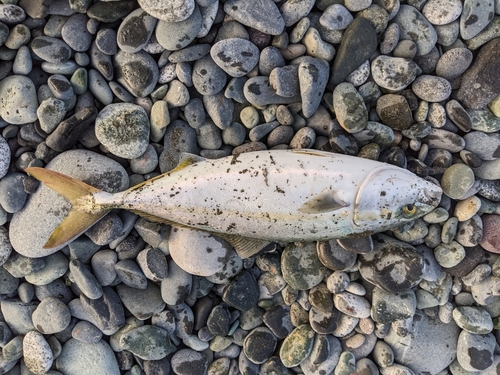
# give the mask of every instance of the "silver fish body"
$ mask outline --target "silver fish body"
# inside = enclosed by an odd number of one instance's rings
[[[100,192],[93,194],[93,206],[99,208],[121,208],[131,210],[148,217],[163,219],[167,222],[224,235],[283,242],[310,241],[362,236],[386,230],[419,217],[431,211],[438,205],[442,192],[438,186],[419,177],[404,169],[384,163],[361,158],[313,150],[271,150],[246,153],[214,160],[193,160],[186,165],[123,192],[114,194]]]

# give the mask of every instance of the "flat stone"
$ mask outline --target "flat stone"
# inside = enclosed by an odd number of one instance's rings
[[[34,54],[43,60],[48,62],[57,63],[64,62],[68,61],[71,56],[71,48],[63,41],[59,39],[53,37],[45,36],[35,37],[31,43],[31,48]]]
[[[473,334],[463,330],[459,336],[457,346],[457,360],[465,371],[481,371],[486,369],[493,364],[494,350],[496,342],[494,335],[490,333],[482,335],[478,334]]]
[[[37,118],[36,110],[37,112],[38,102],[35,86],[32,80],[26,76],[16,75],[12,75],[1,80],[0,85],[0,115],[4,121],[13,124],[26,124],[32,122],[34,122]]]
[[[487,105],[490,101],[500,94],[500,78],[492,72],[500,70],[500,38],[496,38],[483,46],[476,57],[471,67],[464,73],[460,87],[457,93],[457,100],[461,102],[465,107],[473,109],[481,109]]]
[[[484,249],[490,252],[496,253],[500,253],[500,216],[496,215],[488,215],[484,214],[486,215],[482,215],[483,231],[483,235],[480,244]]]
[[[422,13],[432,25],[443,25],[448,24],[458,19],[462,12],[462,3],[458,0],[431,0],[425,3],[422,9]]]
[[[470,333],[475,334],[485,334],[490,333],[493,329],[493,322],[491,317],[487,311],[483,307],[467,306],[457,306],[453,311],[453,318],[459,327]]]
[[[58,298],[49,297],[42,300],[32,315],[33,323],[39,332],[48,335],[61,332],[69,326],[71,318],[70,312],[66,305]]]
[[[401,39],[408,39],[413,40],[417,46],[417,55],[420,56],[428,54],[436,44],[437,40],[437,34],[434,28],[424,16],[417,9],[410,5],[402,4],[397,14],[393,19],[393,22],[399,23],[401,34]]]
[[[446,170],[441,181],[441,185],[445,194],[449,196],[454,199],[457,199],[463,196],[472,186],[475,181],[474,173],[471,168],[464,164],[454,164]]]
[[[265,34],[278,35],[282,33],[285,26],[285,22],[278,8],[274,2],[270,0],[264,0],[256,3],[251,0],[229,0],[224,5],[224,10],[226,13],[237,21],[246,26],[252,27]]]
[[[283,277],[288,283],[292,287],[299,290],[306,290],[318,285],[321,280],[322,280],[326,270],[319,260],[317,254],[315,244],[308,244],[303,247],[297,247],[290,244],[285,249],[282,255],[281,262]]]
[[[267,361],[272,355],[275,350],[277,343],[277,339],[275,335],[266,327],[257,327],[250,332],[245,338],[243,345],[243,349],[245,354],[250,361],[257,364],[261,364]]]
[[[86,343],[72,338],[63,345],[61,354],[56,360],[56,366],[58,370],[67,375],[81,375],[83,369],[92,373],[105,373],[111,375],[120,375],[119,366],[113,351],[105,341],[101,340],[96,343]]]
[[[362,17],[357,17],[347,28],[343,35],[341,44],[338,50],[331,70],[330,81],[331,85],[336,85],[344,81],[345,78],[356,69],[373,54],[377,47],[377,42],[376,33],[370,21]]]
[[[310,12],[315,3],[315,0],[308,0],[306,1],[295,1],[285,2],[280,8],[280,12],[284,20],[286,27],[290,27],[299,21],[307,16]]]
[[[368,119],[368,113],[362,97],[359,94],[353,85],[349,83],[343,83],[336,86],[333,93],[333,105],[336,116],[339,123],[348,133],[356,133],[362,130],[366,127]]]
[[[481,132],[483,131],[473,131],[469,133],[464,135],[465,145],[465,149],[477,155],[481,160],[486,161],[493,161],[497,159],[500,154],[500,138],[496,136],[496,134]]]
[[[298,327],[289,335],[285,339],[280,349],[280,359],[287,368],[294,367],[300,364],[308,357],[312,350],[314,342],[315,333],[307,323]]]
[[[446,79],[450,81],[458,77],[464,73],[469,67],[473,59],[473,55],[471,51],[467,48],[454,48],[450,50],[445,52],[439,59],[436,66],[436,75]]]
[[[99,2],[92,5],[87,11],[87,15],[92,19],[105,23],[109,23],[114,22],[123,18],[129,14],[134,8],[137,4],[132,0],[119,0],[121,1],[103,2]]]
[[[72,49],[77,52],[84,52],[88,50],[92,42],[92,34],[88,31],[86,26],[89,19],[86,14],[78,13],[79,14],[72,15],[65,23],[61,30],[61,34],[62,38],[68,45]]]
[[[492,133],[497,132],[500,128],[500,117],[497,117],[489,108],[482,110],[468,110],[467,112],[470,116],[472,123],[471,129],[481,131],[487,133]]]
[[[329,67],[323,60],[316,58],[310,58],[308,59],[303,59],[299,65],[298,70],[298,78],[300,90],[300,94],[302,99],[302,112],[305,118],[311,117],[315,112],[320,104],[325,89],[328,82],[329,72]]]
[[[372,294],[371,316],[375,322],[383,324],[389,324],[395,321],[411,318],[415,314],[416,304],[417,304],[415,294],[411,289],[402,293],[394,293],[388,292],[380,288],[375,287]]]
[[[451,85],[446,79],[439,77],[428,75],[421,75],[415,79],[412,85],[412,89],[415,94],[421,99],[430,102],[440,102],[446,100],[450,96],[451,92]]]
[[[328,29],[333,30],[345,30],[354,19],[350,12],[341,4],[333,4],[325,9],[319,20],[321,25]]]
[[[299,94],[289,97],[279,96],[273,89],[269,81],[269,76],[256,76],[247,80],[244,86],[244,93],[245,97],[251,104],[259,107],[271,104],[288,104],[300,102],[301,98]]]
[[[145,11],[139,8],[129,14],[121,23],[119,28],[118,28],[116,41],[119,48],[123,51],[129,53],[136,53],[146,46],[152,34],[157,23],[157,19],[151,16]]]
[[[404,130],[409,128],[413,121],[411,110],[406,99],[402,95],[386,94],[388,95],[383,95],[377,100],[376,109],[378,115],[383,123],[396,130]]]
[[[30,331],[24,336],[23,343],[23,359],[27,369],[31,372],[37,374],[45,373],[51,368],[54,357],[50,346],[42,334],[36,331]]]
[[[206,373],[208,368],[208,360],[205,354],[195,351],[191,349],[182,349],[174,353],[171,359],[171,363],[172,369],[175,373],[179,375],[202,374]]]
[[[193,84],[197,91],[203,95],[214,95],[222,91],[226,84],[227,78],[225,71],[218,66],[214,61],[211,56],[206,56],[194,62],[193,71]]]

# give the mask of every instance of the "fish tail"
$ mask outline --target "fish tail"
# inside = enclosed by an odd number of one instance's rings
[[[63,174],[47,169],[36,167],[25,168],[25,171],[35,178],[43,182],[49,187],[61,195],[72,204],[71,210],[67,216],[55,229],[44,246],[47,249],[54,248],[63,245],[84,232],[108,213],[111,209],[110,207],[99,205],[95,203],[94,194],[102,191],[83,182]]]

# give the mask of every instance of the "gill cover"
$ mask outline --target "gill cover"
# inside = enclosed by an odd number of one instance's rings
[[[397,225],[403,222],[412,220],[432,210],[434,206],[426,204],[426,190],[432,189],[431,184],[428,182],[403,169],[388,165],[386,165],[375,169],[364,179],[359,188],[355,199],[353,220],[356,225],[364,228],[364,230],[370,230],[375,227],[384,228],[389,228]],[[436,185],[435,189],[440,189]]]

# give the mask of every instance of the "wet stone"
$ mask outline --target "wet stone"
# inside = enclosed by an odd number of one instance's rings
[[[296,366],[303,362],[310,354],[312,350],[314,342],[315,333],[307,323],[298,327],[289,335],[284,340],[280,350],[280,358],[285,366],[289,368]]]
[[[132,54],[120,51],[114,56],[114,68],[117,82],[124,86],[130,93],[136,97],[144,97],[150,94],[154,89],[158,81],[159,72],[157,64],[150,55],[143,51],[140,51]]]
[[[363,297],[347,292],[342,292],[334,295],[334,304],[337,309],[343,313],[350,316],[358,318],[366,318],[370,316],[370,305],[368,301]]]
[[[385,324],[391,323],[395,321],[411,318],[415,312],[417,302],[416,301],[415,293],[410,289],[408,291],[401,293],[394,293],[388,292],[376,286],[373,291],[372,297],[371,316],[375,322]]]
[[[364,279],[389,292],[398,293],[404,292],[418,284],[421,280],[424,266],[422,255],[415,250],[412,246],[405,243],[380,236],[383,239],[375,242],[375,248],[372,253],[364,254],[358,259],[360,260],[359,271]],[[399,264],[412,265],[401,270]]]
[[[290,316],[290,308],[287,306],[281,306],[277,305],[269,309],[264,313],[263,317],[263,321],[265,325],[269,328],[278,339],[283,339],[289,334],[290,334],[294,327],[292,324]]]
[[[149,325],[144,325],[123,333],[120,338],[120,345],[123,349],[128,350],[137,356],[145,360],[159,360],[174,352],[176,348],[170,341],[167,331],[158,327]]]

